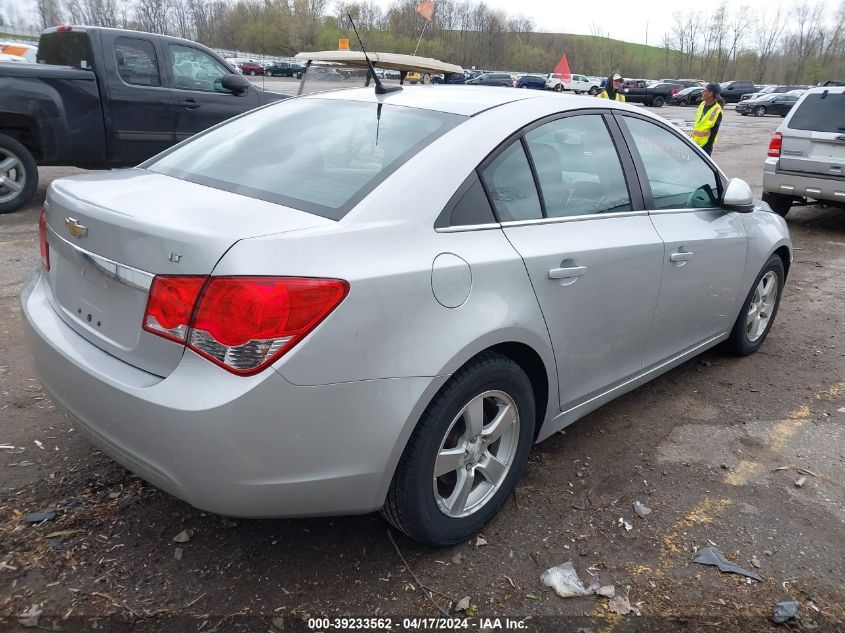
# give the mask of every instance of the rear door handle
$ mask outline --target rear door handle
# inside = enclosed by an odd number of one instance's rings
[[[202,106],[193,99],[189,99],[179,103],[179,105],[187,109],[196,109]]]
[[[670,262],[681,263],[688,261],[694,254],[694,252],[680,251],[670,254]]]

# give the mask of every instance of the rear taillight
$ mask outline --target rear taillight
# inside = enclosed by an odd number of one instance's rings
[[[47,241],[47,222],[45,210],[42,210],[39,220],[39,241],[41,261],[46,271],[50,271],[49,245]]]
[[[156,276],[153,281],[149,294],[143,325],[144,330],[171,340],[182,343],[186,343],[194,308],[201,289],[207,278],[203,276]]]
[[[782,141],[782,133],[778,132],[775,132],[772,137],[768,150],[768,157],[781,157]]]
[[[333,279],[258,277],[156,277],[152,285],[143,327],[150,332],[187,345],[190,349],[235,374],[250,375],[260,372],[293,347],[334,310],[347,295],[349,288],[347,281]]]
[[[71,32],[72,30],[72,25],[66,24],[64,25],[60,25],[55,28],[59,32]]]

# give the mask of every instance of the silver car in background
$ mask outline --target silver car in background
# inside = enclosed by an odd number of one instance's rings
[[[56,180],[50,188],[40,225],[42,265],[22,289],[22,307],[37,370],[50,397],[94,443],[138,475],[203,510],[248,517],[366,513],[380,509],[392,524],[422,542],[438,545],[460,542],[483,527],[498,511],[516,484],[532,446],[598,407],[723,341],[737,355],[756,351],[772,326],[792,257],[786,222],[753,198],[745,182],[728,179],[709,158],[672,125],[635,107],[589,98],[496,88],[443,86],[411,88],[379,97],[368,89],[330,91],[267,106],[196,136],[134,169]]]
[[[793,206],[811,204],[815,201],[845,209],[845,86],[830,86],[806,90],[773,135],[764,165],[763,198],[778,214],[785,216]]]

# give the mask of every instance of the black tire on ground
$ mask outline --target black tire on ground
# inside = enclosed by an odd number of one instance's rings
[[[782,217],[786,217],[795,200],[792,197],[774,193],[764,192],[761,199],[768,204],[772,209],[776,213]]]
[[[255,70],[250,70],[249,73],[252,76],[256,76],[256,74],[257,74]]]
[[[597,87],[594,86],[589,89],[589,94],[593,96],[595,96],[597,93],[598,95],[599,90]]]
[[[558,84],[554,87],[554,91],[558,92],[562,92],[563,90],[562,84]]]
[[[762,345],[771,329],[776,317],[785,281],[785,271],[783,262],[777,254],[773,254],[766,263],[756,278],[737,318],[730,336],[725,343],[726,350],[736,355],[743,356],[752,354]],[[746,322],[752,303],[755,299],[759,283],[769,272],[773,272],[776,277],[777,292],[777,296],[771,309],[768,322],[763,332],[753,341],[749,340]]]
[[[534,438],[535,418],[535,403],[530,380],[523,370],[511,359],[493,352],[485,352],[473,359],[449,379],[428,406],[410,437],[396,470],[381,513],[392,525],[414,539],[431,546],[445,546],[465,541],[480,530],[495,516],[511,494],[526,464]],[[458,518],[448,516],[440,507],[435,497],[434,474],[435,461],[456,417],[471,400],[483,393],[496,389],[508,395],[515,403],[519,421],[519,428],[512,465],[496,491],[482,506],[467,516]]]
[[[754,111],[754,115],[757,117],[761,117],[765,116],[766,112],[766,108],[763,106],[758,106]]]
[[[745,112],[740,112],[741,116],[747,116],[747,113]]]
[[[665,102],[664,98],[660,96],[656,96],[653,101],[653,106],[658,108],[663,107],[663,106]]]
[[[13,212],[27,204],[35,193],[38,183],[38,168],[34,157],[26,147],[16,140],[0,133],[0,165],[10,159],[15,159],[20,169],[20,174],[16,168],[13,173],[10,168],[9,172],[13,175],[15,186],[19,191],[15,194],[11,186],[0,184],[0,214]],[[5,168],[0,174],[0,178],[5,178],[7,174]]]

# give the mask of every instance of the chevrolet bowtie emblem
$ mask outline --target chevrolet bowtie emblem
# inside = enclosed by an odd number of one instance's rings
[[[70,217],[65,217],[65,224],[69,231],[71,235],[78,239],[80,239],[87,236],[88,232],[88,228],[82,225],[74,218]]]

